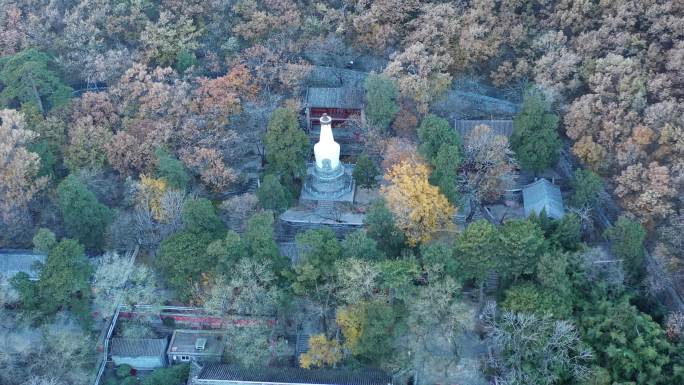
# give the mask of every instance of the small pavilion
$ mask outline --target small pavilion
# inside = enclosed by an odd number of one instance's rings
[[[331,125],[333,129],[344,125],[345,122],[354,117],[363,118],[364,98],[364,90],[356,87],[340,87],[338,88],[308,88],[306,94],[305,109],[307,129],[310,133],[321,125],[320,118],[325,114],[331,118]]]
[[[523,199],[524,213],[526,217],[533,213],[540,214],[543,210],[548,217],[555,219],[561,219],[565,214],[564,206],[560,188],[546,179],[542,178],[534,182],[523,187]]]

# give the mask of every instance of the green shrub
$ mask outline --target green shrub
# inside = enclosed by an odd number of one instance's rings
[[[369,188],[373,187],[376,183],[376,177],[378,174],[378,170],[373,162],[366,154],[362,154],[358,158],[353,171],[353,176],[356,182],[359,186]]]
[[[54,233],[50,230],[46,228],[40,228],[34,236],[33,239],[34,250],[38,252],[48,253],[51,248],[56,244],[56,237]]]
[[[562,143],[557,131],[559,120],[558,116],[550,112],[548,104],[543,93],[536,89],[531,89],[525,95],[522,109],[514,120],[514,130],[510,140],[510,144],[522,168],[539,172],[553,165],[558,159]]]
[[[577,169],[571,182],[573,192],[570,198],[569,202],[572,206],[581,208],[584,207],[594,207],[598,202],[600,198],[600,193],[603,188],[603,181],[600,176],[589,170]]]
[[[138,384],[138,380],[136,377],[132,376],[126,378],[118,385],[134,385]]]
[[[269,174],[265,176],[263,181],[256,192],[257,197],[262,208],[280,213],[288,208],[292,199],[290,193],[280,182],[277,176]]]
[[[184,364],[166,368],[155,369],[151,374],[147,375],[142,381],[142,385],[178,385],[186,383],[189,373],[189,364]]]
[[[187,69],[193,66],[197,65],[198,61],[194,53],[188,50],[184,50],[179,52],[176,56],[174,64],[174,68],[179,74],[183,74]]]
[[[399,94],[396,86],[393,80],[385,76],[381,75],[372,74],[368,76],[364,86],[367,92],[366,116],[369,122],[374,125],[385,130],[387,129],[399,110],[399,106],[397,99]]]
[[[611,249],[616,257],[623,259],[623,263],[626,268],[628,274],[634,279],[640,278],[644,273],[644,262],[645,253],[643,243],[646,236],[646,231],[640,223],[627,218],[622,215],[613,227],[609,228],[604,232],[604,236],[611,242]]]
[[[164,179],[171,188],[185,190],[190,180],[190,177],[187,172],[183,163],[162,149],[155,150],[158,164],[157,169],[157,176],[162,179]]]
[[[187,201],[185,204],[182,211],[182,220],[187,230],[193,233],[198,234],[206,233],[217,237],[217,236],[223,232],[225,226],[221,220],[217,215],[211,201],[205,198],[198,198]]]
[[[112,220],[112,212],[109,208],[98,201],[94,193],[89,190],[86,185],[81,182],[76,175],[71,174],[58,185],[57,191],[59,204],[66,230],[68,236],[79,240],[87,249],[94,250],[100,250],[103,244],[105,231],[107,227]]]
[[[116,376],[120,378],[125,378],[131,376],[132,367],[127,364],[123,364],[116,368]]]

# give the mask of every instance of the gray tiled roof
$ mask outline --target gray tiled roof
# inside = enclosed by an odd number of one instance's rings
[[[354,87],[343,87],[341,88],[309,88],[307,91],[306,106],[309,107],[346,108],[355,109],[359,109],[363,108],[364,96],[364,92],[362,89]]]
[[[347,69],[322,66],[314,66],[306,77],[306,84],[310,86],[319,87],[330,87],[353,86],[362,86],[368,74],[364,72]]]
[[[565,213],[561,192],[559,187],[553,184],[546,179],[543,178],[523,187],[523,203],[525,216],[529,216],[533,212],[539,214],[543,209],[548,216],[555,219],[559,219],[563,217]]]
[[[7,278],[10,278],[20,272],[24,272],[28,274],[30,279],[38,279],[38,270],[35,269],[36,263],[44,263],[46,258],[44,254],[35,253],[30,250],[0,250],[0,274]]]
[[[168,341],[164,338],[160,339],[142,338],[112,338],[110,342],[111,346],[111,356],[132,357],[164,356]]]
[[[392,383],[392,377],[383,372],[375,370],[352,371],[342,370],[287,368],[260,367],[254,368],[247,368],[224,364],[208,364],[199,372],[197,384],[202,384],[202,380],[211,380],[214,384],[218,381],[235,382],[253,382],[271,384],[304,384],[327,385],[387,385]]]
[[[486,125],[492,128],[493,132],[497,135],[502,135],[508,137],[510,137],[513,131],[513,120],[467,120],[457,119],[455,122],[455,128],[462,138],[475,128],[477,126],[482,125]]]
[[[431,109],[439,115],[452,117],[458,119],[509,119],[517,114],[520,109],[520,105],[500,98],[503,95],[496,95],[499,97],[493,97],[483,94],[481,90],[464,91],[460,90],[451,90],[444,93],[440,99],[431,105]]]

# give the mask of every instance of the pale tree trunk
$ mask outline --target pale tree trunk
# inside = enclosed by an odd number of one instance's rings
[[[45,114],[45,110],[34,80],[32,76],[29,76],[29,78],[34,95],[34,97],[36,101],[40,111],[44,116]]]

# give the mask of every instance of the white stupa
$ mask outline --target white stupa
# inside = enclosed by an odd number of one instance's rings
[[[324,114],[320,119],[321,124],[319,141],[314,146],[314,152],[316,164],[316,167],[322,170],[325,169],[324,163],[325,159],[329,161],[329,167],[334,171],[340,164],[339,160],[340,156],[340,146],[334,139],[331,126],[332,118],[326,114]]]
[[[340,161],[340,146],[334,139],[331,125],[332,121],[331,117],[324,113],[320,119],[321,124],[319,140],[314,146],[315,163],[307,168],[307,174],[302,191],[301,199],[311,201],[332,201],[336,202],[341,201],[352,202],[354,194],[354,182],[350,171]]]

